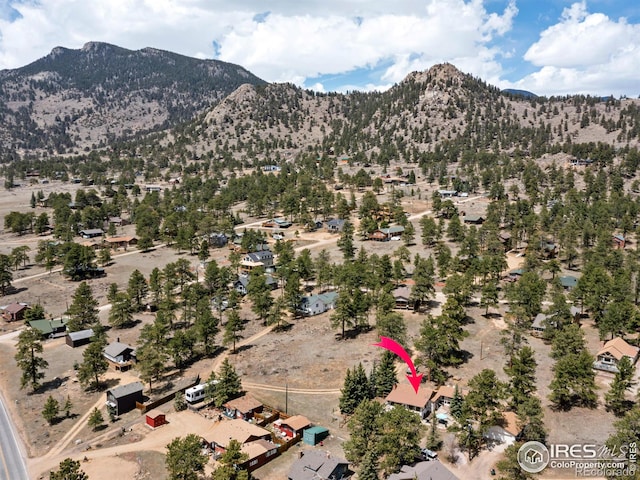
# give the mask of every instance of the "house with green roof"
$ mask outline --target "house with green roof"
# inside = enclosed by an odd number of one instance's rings
[[[327,311],[335,308],[338,297],[338,292],[328,292],[326,293],[313,295],[302,298],[299,309],[304,315],[311,316],[318,315]]]
[[[39,331],[44,338],[52,338],[65,336],[66,332],[66,325],[69,319],[63,318],[56,319],[44,319],[32,320],[28,322],[29,326],[35,330]]]

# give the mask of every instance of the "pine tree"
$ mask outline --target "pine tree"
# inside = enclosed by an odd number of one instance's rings
[[[413,275],[414,284],[411,293],[411,297],[414,302],[416,302],[418,308],[425,302],[429,300],[434,295],[435,289],[434,267],[432,258],[425,259],[418,257],[416,263]]]
[[[616,416],[620,416],[626,412],[631,406],[631,402],[625,399],[625,395],[626,391],[631,389],[635,384],[633,380],[635,372],[635,368],[630,361],[628,357],[623,356],[617,365],[617,371],[612,382],[609,390],[605,395],[606,406],[608,410],[612,411]]]
[[[552,347],[551,356],[557,360],[553,368],[554,377],[549,387],[551,391],[549,398],[556,408],[567,410],[576,405],[594,408],[597,403],[595,376],[593,369],[593,358],[586,349],[582,333],[577,325],[568,325],[556,334]]]
[[[112,258],[109,246],[104,248],[101,248],[98,254],[98,261],[101,266],[104,267],[108,265],[112,262]]]
[[[219,331],[218,320],[213,314],[211,310],[210,302],[208,298],[201,298],[196,305],[196,320],[194,324],[199,340],[201,341],[204,347],[204,351],[205,355],[210,355],[213,350],[212,347],[212,343]]]
[[[71,416],[71,411],[73,408],[73,404],[70,398],[70,396],[67,396],[64,404],[63,409],[65,413],[65,417],[68,418]]]
[[[530,474],[523,470],[518,460],[518,452],[523,443],[522,441],[511,445],[505,450],[504,458],[498,462],[496,466],[501,475],[498,480],[529,480],[533,478]]]
[[[45,359],[38,355],[43,352],[43,347],[40,340],[41,336],[40,332],[29,327],[18,335],[17,352],[14,357],[18,366],[22,371],[20,386],[23,388],[29,384],[34,392],[40,387],[39,381],[44,378],[44,371],[48,367],[48,363]]]
[[[43,408],[42,415],[50,426],[57,417],[59,413],[60,407],[59,402],[50,395],[49,396],[45,403]]]
[[[73,296],[71,304],[65,313],[70,317],[67,326],[68,330],[72,332],[81,330],[98,321],[98,302],[93,296],[92,290],[88,283],[82,282],[77,288]]]
[[[504,369],[510,379],[508,390],[511,398],[509,405],[513,410],[517,410],[519,406],[527,400],[536,390],[536,368],[537,364],[535,359],[533,350],[529,347],[525,346],[514,356],[509,366]]]
[[[215,388],[214,403],[215,407],[220,407],[229,400],[238,396],[241,392],[241,381],[234,368],[226,357],[221,366],[220,372],[218,375],[218,383]]]
[[[174,408],[177,412],[186,410],[187,408],[187,404],[185,400],[184,394],[181,392],[176,392],[176,394],[174,397],[174,403],[173,401]]]
[[[378,334],[392,339],[401,344],[406,344],[406,325],[403,316],[396,312],[389,312],[387,313],[381,313],[376,315],[376,327]]]
[[[60,462],[60,463],[57,471],[53,471],[50,473],[49,480],[89,480],[88,476],[85,472],[80,469],[80,462],[67,458]]]
[[[380,363],[376,369],[374,392],[377,397],[385,398],[388,395],[398,382],[396,372],[394,360],[395,360],[395,356],[390,352],[385,351],[382,355]]]
[[[518,407],[517,412],[518,422],[522,429],[521,438],[525,441],[537,441],[545,444],[547,436],[543,421],[543,413],[541,401],[537,396],[531,395],[524,400]]]
[[[341,391],[341,396],[339,402],[340,409],[342,414],[352,414],[360,403],[364,400],[371,398],[371,392],[369,380],[361,363],[352,370],[347,369],[344,385]]]
[[[240,465],[248,460],[249,458],[248,454],[242,452],[242,445],[236,439],[232,439],[227,446],[226,450],[219,459],[219,462],[225,465],[231,466],[235,469]]]
[[[162,375],[166,367],[167,355],[165,351],[151,344],[147,344],[137,350],[137,358],[136,367],[139,372],[141,380],[149,383],[149,391],[152,392],[152,382],[158,380]]]
[[[114,328],[123,328],[131,324],[133,320],[133,308],[131,302],[131,300],[127,294],[123,292],[118,292],[116,295],[111,308],[108,319],[110,325]]]
[[[438,433],[437,428],[437,420],[435,415],[432,415],[432,418],[430,424],[429,434],[427,440],[426,447],[431,450],[439,450],[442,445],[442,441]]]
[[[107,343],[105,337],[100,338],[94,338],[83,353],[83,360],[78,370],[78,379],[83,386],[90,386],[97,389],[100,387],[100,378],[108,369],[109,365],[103,354],[103,350]]]
[[[380,420],[384,410],[384,407],[379,402],[371,400],[367,400],[360,403],[347,423],[350,437],[343,445],[346,458],[356,466],[359,466],[368,452],[377,452],[377,445],[381,432],[381,424]]]
[[[201,438],[194,434],[189,434],[183,438],[179,437],[173,439],[167,446],[167,453],[165,459],[166,466],[169,473],[169,480],[198,480],[201,476],[208,461],[208,456],[202,453],[202,449]]]
[[[616,452],[620,452],[622,448],[632,445],[636,446],[640,444],[640,406],[636,405],[620,419],[614,423],[615,431],[606,442],[606,446],[612,451]],[[637,469],[627,474],[623,474],[615,477],[616,480],[637,480]]]
[[[218,382],[216,373],[212,370],[205,384],[204,391],[204,400],[206,404],[212,403],[214,401]]]
[[[373,451],[368,451],[364,456],[358,476],[358,480],[378,480],[378,465],[377,458]]]
[[[91,430],[96,431],[104,425],[104,419],[102,413],[95,406],[88,419],[88,425],[93,429]]]
[[[247,287],[247,295],[250,299],[252,303],[252,310],[260,319],[264,323],[268,315],[269,310],[273,304],[273,300],[270,287],[267,285],[264,268],[260,267],[250,271]]]
[[[495,372],[489,369],[483,369],[482,371],[470,379],[468,383],[469,389],[463,403],[463,415],[479,424],[479,428],[482,429],[494,425],[500,420],[501,400],[505,398],[506,394],[506,385],[498,379]]]
[[[345,261],[353,260],[355,253],[355,249],[353,237],[354,233],[354,228],[350,221],[345,221],[341,235],[337,243],[338,247],[343,254]]]
[[[231,308],[227,317],[227,321],[224,327],[223,344],[226,345],[232,344],[232,349],[231,353],[236,353],[236,342],[242,338],[240,333],[244,328],[244,324],[236,308]]]
[[[460,392],[457,384],[454,389],[454,395],[451,402],[450,408],[450,412],[454,419],[459,420],[462,418],[463,413],[463,409],[464,399]]]
[[[149,288],[146,280],[142,273],[136,269],[131,274],[128,281],[127,293],[131,303],[132,311],[140,311],[143,306],[143,301],[147,293]]]

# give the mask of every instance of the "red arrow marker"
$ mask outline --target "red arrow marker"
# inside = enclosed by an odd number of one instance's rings
[[[412,385],[417,395],[420,384],[422,380],[423,374],[418,375],[413,363],[409,355],[401,345],[392,339],[387,337],[381,336],[380,338],[380,342],[372,345],[386,349],[399,356],[408,366],[412,373],[411,375],[406,375]]]

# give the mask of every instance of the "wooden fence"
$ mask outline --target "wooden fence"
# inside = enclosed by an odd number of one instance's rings
[[[175,390],[168,394],[162,397],[151,402],[145,403],[136,402],[136,407],[140,412],[141,414],[145,414],[146,412],[166,403],[174,399],[176,394],[194,386],[199,384],[201,378],[197,377],[187,385]]]

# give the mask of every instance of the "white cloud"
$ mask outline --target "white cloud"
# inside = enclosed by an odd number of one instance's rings
[[[602,13],[590,13],[584,0],[565,9],[554,25],[549,26],[527,50],[524,59],[537,67],[537,71],[517,81],[506,82],[501,61],[518,54],[513,45],[503,42],[505,35],[518,36],[513,26],[519,15],[515,0],[503,0],[504,10],[498,13],[488,11],[487,5],[494,0],[301,0],[273,0],[266,6],[259,0],[20,0],[0,0],[0,68],[19,67],[47,54],[56,46],[79,48],[88,41],[104,41],[135,50],[149,46],[200,58],[217,58],[242,65],[265,80],[291,82],[302,86],[319,81],[318,88],[335,88],[336,76],[345,75],[344,85],[339,90],[383,90],[400,81],[411,71],[427,69],[435,63],[448,62],[495,85],[524,88],[543,94],[580,92],[605,94],[636,93],[640,58],[640,26],[623,19],[613,19]],[[330,86],[327,76],[334,77]]]
[[[608,63],[614,58],[624,53],[630,47],[640,44],[640,26],[628,24],[624,18],[615,21],[601,13],[589,14],[586,8],[586,2],[576,3],[564,10],[560,22],[550,27],[541,33],[540,40],[532,45],[524,55],[524,59],[537,66],[550,66],[560,68],[576,68]]]
[[[435,63],[456,58],[487,58],[495,55],[496,51],[487,49],[486,43],[508,30],[517,11],[513,2],[508,5],[503,15],[488,14],[480,0],[465,2],[461,0],[431,0],[423,11],[418,10],[410,14],[384,14],[359,17],[357,22],[353,18],[334,14],[326,16],[271,14],[262,22],[238,25],[216,39],[220,47],[220,59],[241,64],[263,78],[278,81],[286,81],[293,71],[305,78],[351,71],[358,68],[371,68],[389,60],[394,61],[381,78],[385,82],[398,82],[412,70],[427,68]],[[468,62],[477,70],[483,70],[479,66]]]
[[[529,47],[523,58],[541,69],[508,86],[521,88],[545,95],[556,95],[580,93],[598,95],[613,95],[618,96],[626,94],[637,95],[640,89],[638,82],[638,72],[640,68],[640,25],[628,23],[624,17],[616,21],[601,13],[589,13],[586,2],[575,3],[564,10],[558,22],[541,32],[539,40]]]
[[[339,74],[361,68],[372,68],[396,59],[401,62],[389,68],[380,85],[399,81],[413,69],[427,68],[437,62],[458,58],[481,58],[491,60],[495,53],[485,47],[489,41],[509,30],[517,10],[514,3],[509,4],[502,15],[488,14],[482,0],[428,0],[421,4],[411,0],[392,2],[377,0],[312,0],[303,2],[288,0],[270,2],[267,16],[263,5],[255,0],[224,1],[218,0],[53,0],[12,4],[22,17],[12,22],[0,19],[0,68],[18,67],[45,55],[56,45],[78,48],[88,41],[105,41],[133,49],[151,46],[201,58],[212,57],[242,65],[267,81],[287,81],[303,85],[306,79],[326,74]],[[484,67],[477,62],[472,65],[480,74]]]

